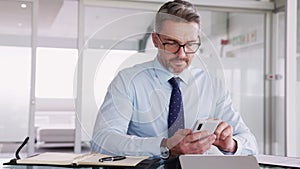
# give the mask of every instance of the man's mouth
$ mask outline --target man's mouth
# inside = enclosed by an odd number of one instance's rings
[[[187,64],[188,63],[188,59],[177,59],[172,61],[176,64],[181,64],[179,65],[186,63]]]

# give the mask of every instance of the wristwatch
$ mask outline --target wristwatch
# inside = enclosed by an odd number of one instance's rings
[[[170,151],[168,147],[167,146],[167,139],[165,138],[163,138],[161,142],[160,149],[161,154],[161,158],[165,160],[169,158],[170,156]]]

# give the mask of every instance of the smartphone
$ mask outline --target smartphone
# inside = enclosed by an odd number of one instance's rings
[[[213,134],[219,123],[219,122],[220,121],[211,119],[207,120],[204,120],[198,119],[194,125],[193,128],[193,132],[202,131],[206,130],[206,132],[207,130],[209,134]]]

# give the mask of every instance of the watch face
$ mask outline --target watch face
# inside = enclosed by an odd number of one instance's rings
[[[161,151],[161,156],[164,160],[165,159],[169,158],[170,153],[169,155],[169,149],[166,147],[160,147]]]

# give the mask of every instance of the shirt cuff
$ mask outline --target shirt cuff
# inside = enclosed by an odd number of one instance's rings
[[[233,138],[236,142],[236,149],[235,153],[231,153],[234,155],[241,155],[242,149],[243,151],[243,146],[242,141],[238,138]]]
[[[151,148],[155,147],[155,148],[151,150],[154,150],[153,155],[154,153],[154,157],[160,157],[161,155],[161,150],[160,149],[161,143],[164,137],[156,137],[155,141],[153,143],[153,147]]]
[[[242,146],[240,142],[235,138],[232,139],[236,142],[236,151],[234,153],[230,152],[222,151],[221,149],[221,152],[225,155],[240,155],[240,154],[242,150],[241,146]]]

